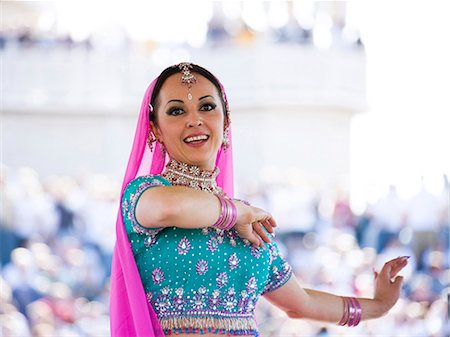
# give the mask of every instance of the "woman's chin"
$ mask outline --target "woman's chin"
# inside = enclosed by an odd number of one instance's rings
[[[213,170],[215,167],[215,162],[218,151],[214,151],[210,149],[203,149],[197,148],[199,149],[194,149],[188,153],[184,156],[184,160],[180,160],[190,165],[194,165],[206,170]]]

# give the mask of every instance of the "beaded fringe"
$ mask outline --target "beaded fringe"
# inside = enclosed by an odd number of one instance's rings
[[[256,324],[253,318],[230,318],[198,317],[175,317],[171,318],[166,318],[160,319],[161,327],[166,331],[176,333],[187,332],[185,333],[194,332],[202,333],[211,332],[222,334],[241,335],[255,335],[256,331]],[[186,328],[179,328],[181,327],[188,327]]]

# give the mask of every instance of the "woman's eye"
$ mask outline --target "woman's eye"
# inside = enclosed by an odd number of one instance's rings
[[[168,114],[172,116],[176,116],[180,115],[184,112],[183,109],[179,108],[173,108],[168,111]]]
[[[210,111],[216,108],[216,104],[212,103],[209,103],[202,105],[200,110],[205,111]]]

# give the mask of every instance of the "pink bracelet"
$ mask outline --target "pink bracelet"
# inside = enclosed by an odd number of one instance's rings
[[[353,326],[354,321],[355,317],[356,309],[353,302],[352,298],[347,298],[349,302],[349,319],[347,323],[347,324],[349,327]]]
[[[211,226],[217,228],[222,228],[224,224],[226,213],[226,205],[224,199],[218,196],[217,197],[220,203],[221,209],[219,217],[216,222]]]
[[[344,307],[343,314],[341,319],[338,323],[338,325],[343,326],[347,324],[348,320],[349,309],[349,305],[346,297],[342,297],[341,295],[341,297],[343,301]]]
[[[235,225],[237,217],[237,211],[236,207],[232,201],[219,196],[217,196],[221,205],[221,212],[218,219],[217,220],[212,226],[212,227],[221,229],[225,230],[229,230],[230,229]]]
[[[350,327],[355,327],[360,323],[362,315],[362,309],[360,303],[358,299],[354,297],[342,297],[344,304],[344,310],[343,315],[341,319],[337,324],[341,326],[347,325]]]
[[[228,215],[227,220],[228,218],[228,223],[225,225],[223,229],[228,230],[232,228],[235,225],[237,216],[237,212],[236,208],[234,204],[231,200],[227,199],[224,199],[228,206],[227,213]]]
[[[356,308],[355,320],[353,326],[357,326],[360,323],[362,315],[362,309],[360,303],[357,298],[353,298],[354,303]]]

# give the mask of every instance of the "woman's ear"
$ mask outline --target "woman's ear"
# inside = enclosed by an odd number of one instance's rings
[[[151,122],[150,120],[150,129],[154,135],[156,139],[156,140],[161,141],[162,137],[162,135],[159,129],[152,120]]]

